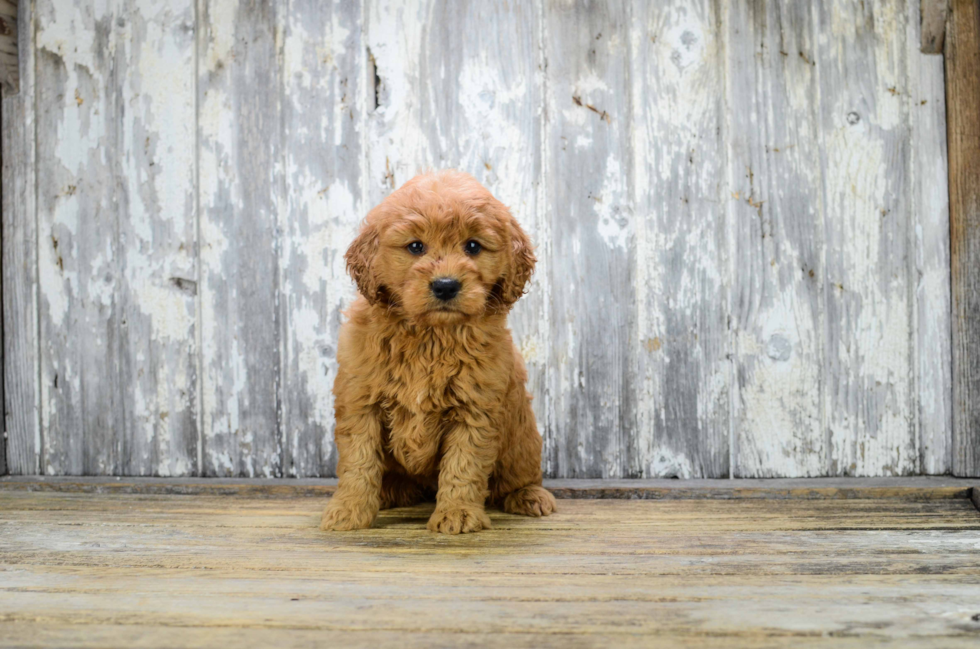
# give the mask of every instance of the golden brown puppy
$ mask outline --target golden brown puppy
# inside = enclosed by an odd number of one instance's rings
[[[321,530],[347,530],[370,527],[380,508],[412,505],[435,492],[436,508],[428,523],[429,530],[452,534],[474,532],[491,526],[484,507],[488,499],[510,513],[542,517],[555,511],[555,498],[541,486],[541,441],[525,387],[526,371],[506,324],[507,313],[522,294],[536,263],[530,242],[508,210],[469,174],[448,171],[418,176],[401,187],[370,212],[345,257],[360,294],[348,312],[339,336],[337,377],[334,384],[339,485],[322,516]]]

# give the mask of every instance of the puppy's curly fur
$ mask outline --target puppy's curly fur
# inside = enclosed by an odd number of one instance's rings
[[[339,336],[337,377],[334,385],[339,485],[322,516],[321,530],[348,530],[369,527],[381,508],[412,505],[436,493],[436,508],[428,523],[429,530],[452,534],[474,532],[491,526],[483,507],[488,500],[511,513],[542,517],[556,510],[554,497],[541,486],[541,441],[525,387],[526,370],[505,323],[508,311],[523,293],[536,262],[529,239],[507,209],[469,174],[448,171],[421,175],[406,183],[370,212],[345,257],[360,294],[348,312]],[[434,280],[448,281],[455,296],[439,289]]]

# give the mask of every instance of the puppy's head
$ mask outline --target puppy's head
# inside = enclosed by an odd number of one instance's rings
[[[529,239],[507,209],[470,175],[460,172],[446,171],[417,176],[390,195],[368,214],[359,234],[346,253],[347,268],[362,295],[371,303],[383,303],[418,322],[431,325],[448,324],[485,315],[506,312],[520,297],[533,271],[535,260]]]

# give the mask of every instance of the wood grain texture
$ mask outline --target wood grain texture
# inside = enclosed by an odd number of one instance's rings
[[[39,127],[37,135],[39,232],[38,236],[41,308],[43,466],[45,473],[179,475],[192,471],[196,458],[196,416],[193,410],[195,352],[194,337],[195,220],[194,199],[194,11],[189,1],[164,4],[121,2],[95,8],[39,3],[37,31]]]
[[[3,419],[7,471],[12,474],[40,474],[40,412],[37,281],[37,219],[35,197],[35,153],[34,18],[33,3],[26,2],[18,17],[18,32],[28,36],[22,40],[23,54],[21,58],[20,92],[15,95],[3,94],[0,142],[2,146],[2,252],[3,381],[4,386]]]
[[[912,333],[909,271],[910,211],[907,50],[905,46],[907,2],[882,1],[814,6],[814,27],[821,35],[814,57],[819,79],[819,108],[826,256],[824,268],[826,329],[825,340],[826,405],[831,475],[904,475],[918,470],[918,447],[914,415],[902,406],[914,397],[911,367]]]
[[[431,2],[392,1],[364,2],[364,22],[366,57],[365,79],[370,85],[366,88],[368,144],[365,148],[365,165],[367,177],[363,185],[365,211],[376,205],[393,190],[432,164],[431,157],[420,114],[423,97],[421,54],[428,27],[426,20],[432,7]],[[352,230],[351,239],[357,233]]]
[[[162,632],[171,647],[221,640],[289,646],[303,639],[355,645],[396,640],[400,646],[471,643],[516,646],[728,646],[819,645],[861,639],[855,646],[957,646],[959,640],[977,641],[970,603],[979,596],[980,557],[975,546],[980,516],[967,499],[924,501],[563,501],[561,513],[540,521],[492,512],[493,529],[474,535],[447,538],[423,530],[431,505],[383,512],[375,529],[326,536],[315,528],[320,500],[16,493],[0,492],[0,625],[0,645],[83,646],[97,637],[105,644],[125,644],[134,628],[144,632],[143,644]]]
[[[832,79],[831,94],[842,86],[855,93],[863,84],[877,84],[886,111],[901,110],[908,117],[907,133],[887,134],[896,161],[908,170],[911,191],[897,228],[873,228],[862,235],[884,239],[884,253],[902,259],[909,249],[914,256],[906,272],[893,271],[892,283],[910,277],[912,382],[917,411],[904,418],[913,420],[909,443],[918,453],[902,460],[906,470],[940,474],[948,470],[949,390],[945,276],[947,268],[945,166],[930,161],[945,160],[944,141],[936,127],[942,125],[942,75],[938,62],[918,53],[917,6],[908,3],[907,37],[902,35],[901,7],[878,7],[872,17],[894,49],[907,42],[907,70],[902,68],[901,51],[877,52],[866,56],[898,58],[890,73],[907,84],[907,92],[891,84],[882,93],[880,78],[839,81],[834,62],[816,59],[810,9],[794,3],[736,4],[726,19],[729,31],[730,104],[736,125],[749,116],[751,128],[732,127],[729,137],[733,205],[740,263],[734,271],[739,290],[733,306],[739,357],[736,475],[819,475],[850,470],[834,465],[834,455],[851,443],[859,452],[863,433],[875,437],[877,424],[859,424],[850,441],[833,446],[825,436],[827,421],[855,419],[841,410],[842,402],[870,413],[876,408],[859,388],[843,385],[870,357],[849,368],[837,349],[824,350],[825,327],[828,342],[868,337],[860,317],[839,318],[843,283],[822,283],[824,260],[829,254],[836,273],[851,268],[858,253],[845,251],[842,243],[857,244],[851,234],[841,235],[841,215],[848,214],[858,228],[872,223],[868,207],[827,202],[833,219],[826,224],[820,187],[824,185],[846,202],[862,173],[888,174],[888,168],[861,156],[862,141],[852,136],[835,153],[826,149],[827,134],[842,134],[819,126],[820,102],[842,111],[838,95],[823,96],[817,84],[824,73]],[[866,294],[843,299],[851,310],[875,307]],[[831,322],[823,311],[825,298],[838,315]],[[812,164],[823,149],[827,156],[823,169]],[[897,235],[910,217],[907,243]],[[847,112],[854,125],[860,125],[860,112]],[[889,74],[888,65],[877,66],[874,74]],[[823,234],[826,227],[836,239],[828,244]],[[832,381],[837,392],[825,395]],[[891,420],[898,432],[902,418]],[[852,53],[841,61],[862,58]],[[893,357],[895,347],[883,351]]]
[[[115,231],[113,167],[118,159],[117,104],[113,80],[108,78],[112,62],[113,11],[107,6],[80,12],[74,21],[75,7],[38,0],[36,32],[37,108],[36,156],[38,229],[37,240],[40,324],[42,473],[56,474],[106,474],[114,471],[121,460],[114,435],[123,425],[123,411],[112,407],[120,402],[120,384],[110,378],[116,374],[121,326],[116,300],[118,293],[118,258],[122,253]],[[59,152],[59,142],[72,143]]]
[[[915,22],[913,18],[917,8],[920,12],[920,23],[921,27],[918,40],[920,51],[925,54],[943,54],[946,28],[949,11],[949,0],[920,0],[918,8],[910,6],[910,22]]]
[[[360,3],[296,0],[283,5],[281,14],[283,47],[282,67],[283,187],[277,208],[282,241],[280,248],[279,316],[281,355],[281,407],[280,424],[283,443],[282,475],[292,476],[334,475],[336,459],[332,436],[334,423],[332,386],[336,373],[336,343],[343,310],[356,294],[343,263],[344,242],[351,238],[365,210],[362,200],[362,163],[364,144],[361,137],[367,101],[374,102],[367,92],[366,55],[362,40],[362,20]]]
[[[199,0],[198,9],[198,127],[200,274],[199,320],[201,343],[202,474],[212,476],[279,476],[282,471],[282,443],[279,424],[281,349],[279,252],[282,244],[278,211],[284,199],[282,169],[282,41],[277,36],[278,17],[286,6],[278,3]]]
[[[724,208],[727,196],[724,99],[725,53],[721,4],[711,1],[653,3],[633,2],[631,24],[632,155],[635,175],[637,330],[635,352],[638,357],[637,417],[632,470],[648,477],[726,477],[730,474],[731,390],[732,370],[728,304],[732,283],[730,224]]]
[[[827,474],[828,447],[825,432],[823,346],[824,325],[824,223],[820,193],[824,170],[813,162],[820,157],[817,72],[813,63],[815,44],[809,6],[802,2],[733,2],[726,18],[728,44],[728,130],[730,194],[725,197],[733,223],[738,263],[734,266],[732,314],[737,360],[734,476],[811,476]]]
[[[122,4],[116,18],[116,57],[127,57],[126,68],[115,62],[112,72],[116,86],[110,100],[122,105],[114,128],[120,131],[116,191],[120,292],[118,308],[121,313],[119,355],[113,380],[122,386],[121,402],[112,406],[123,411],[119,472],[131,475],[184,475],[198,473],[198,454],[196,297],[198,272],[195,146],[195,10],[192,0],[143,3],[130,1]]]
[[[980,119],[980,5],[970,0],[953,0],[945,51],[946,73],[947,125],[949,153],[949,182],[951,255],[953,410],[952,449],[952,471],[955,476],[980,476],[980,320],[977,316],[980,311],[980,219]]]
[[[17,94],[20,90],[19,43],[22,37],[19,33],[18,6],[18,0],[0,0],[0,83],[5,94]],[[32,45],[32,40],[29,35],[23,39],[27,46]]]
[[[547,171],[546,204],[550,220],[551,323],[549,391],[553,413],[548,430],[548,457],[557,475],[568,477],[618,477],[635,474],[629,463],[630,431],[636,426],[634,362],[638,342],[632,332],[637,312],[633,292],[635,250],[634,213],[630,198],[632,169],[628,139],[630,130],[630,6],[616,2],[583,1],[547,3],[545,11],[542,39],[546,62],[545,103],[548,108],[544,137],[545,163]]]
[[[952,393],[952,352],[949,333],[951,326],[949,232],[949,199],[947,165],[945,82],[942,58],[923,54],[919,49],[919,24],[915,19],[915,0],[909,0],[908,38],[909,82],[908,104],[911,134],[910,176],[912,192],[912,240],[909,244],[914,256],[910,271],[912,293],[914,344],[913,354],[915,391],[914,398],[918,422],[919,472],[926,474],[945,474],[951,469]]]

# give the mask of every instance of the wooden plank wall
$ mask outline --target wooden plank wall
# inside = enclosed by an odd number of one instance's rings
[[[509,205],[537,244],[538,274],[510,320],[529,371],[549,477],[738,477],[941,474],[951,470],[950,281],[943,58],[921,54],[919,1],[673,0],[540,0],[536,2],[409,0],[237,2],[230,0],[108,0],[102,3],[39,1],[27,10],[20,97],[4,99],[4,236],[26,242],[4,255],[7,426],[11,473],[243,476],[330,476],[335,464],[331,396],[337,328],[354,292],[341,258],[363,214],[394,188],[424,168],[459,167],[475,175]]]

